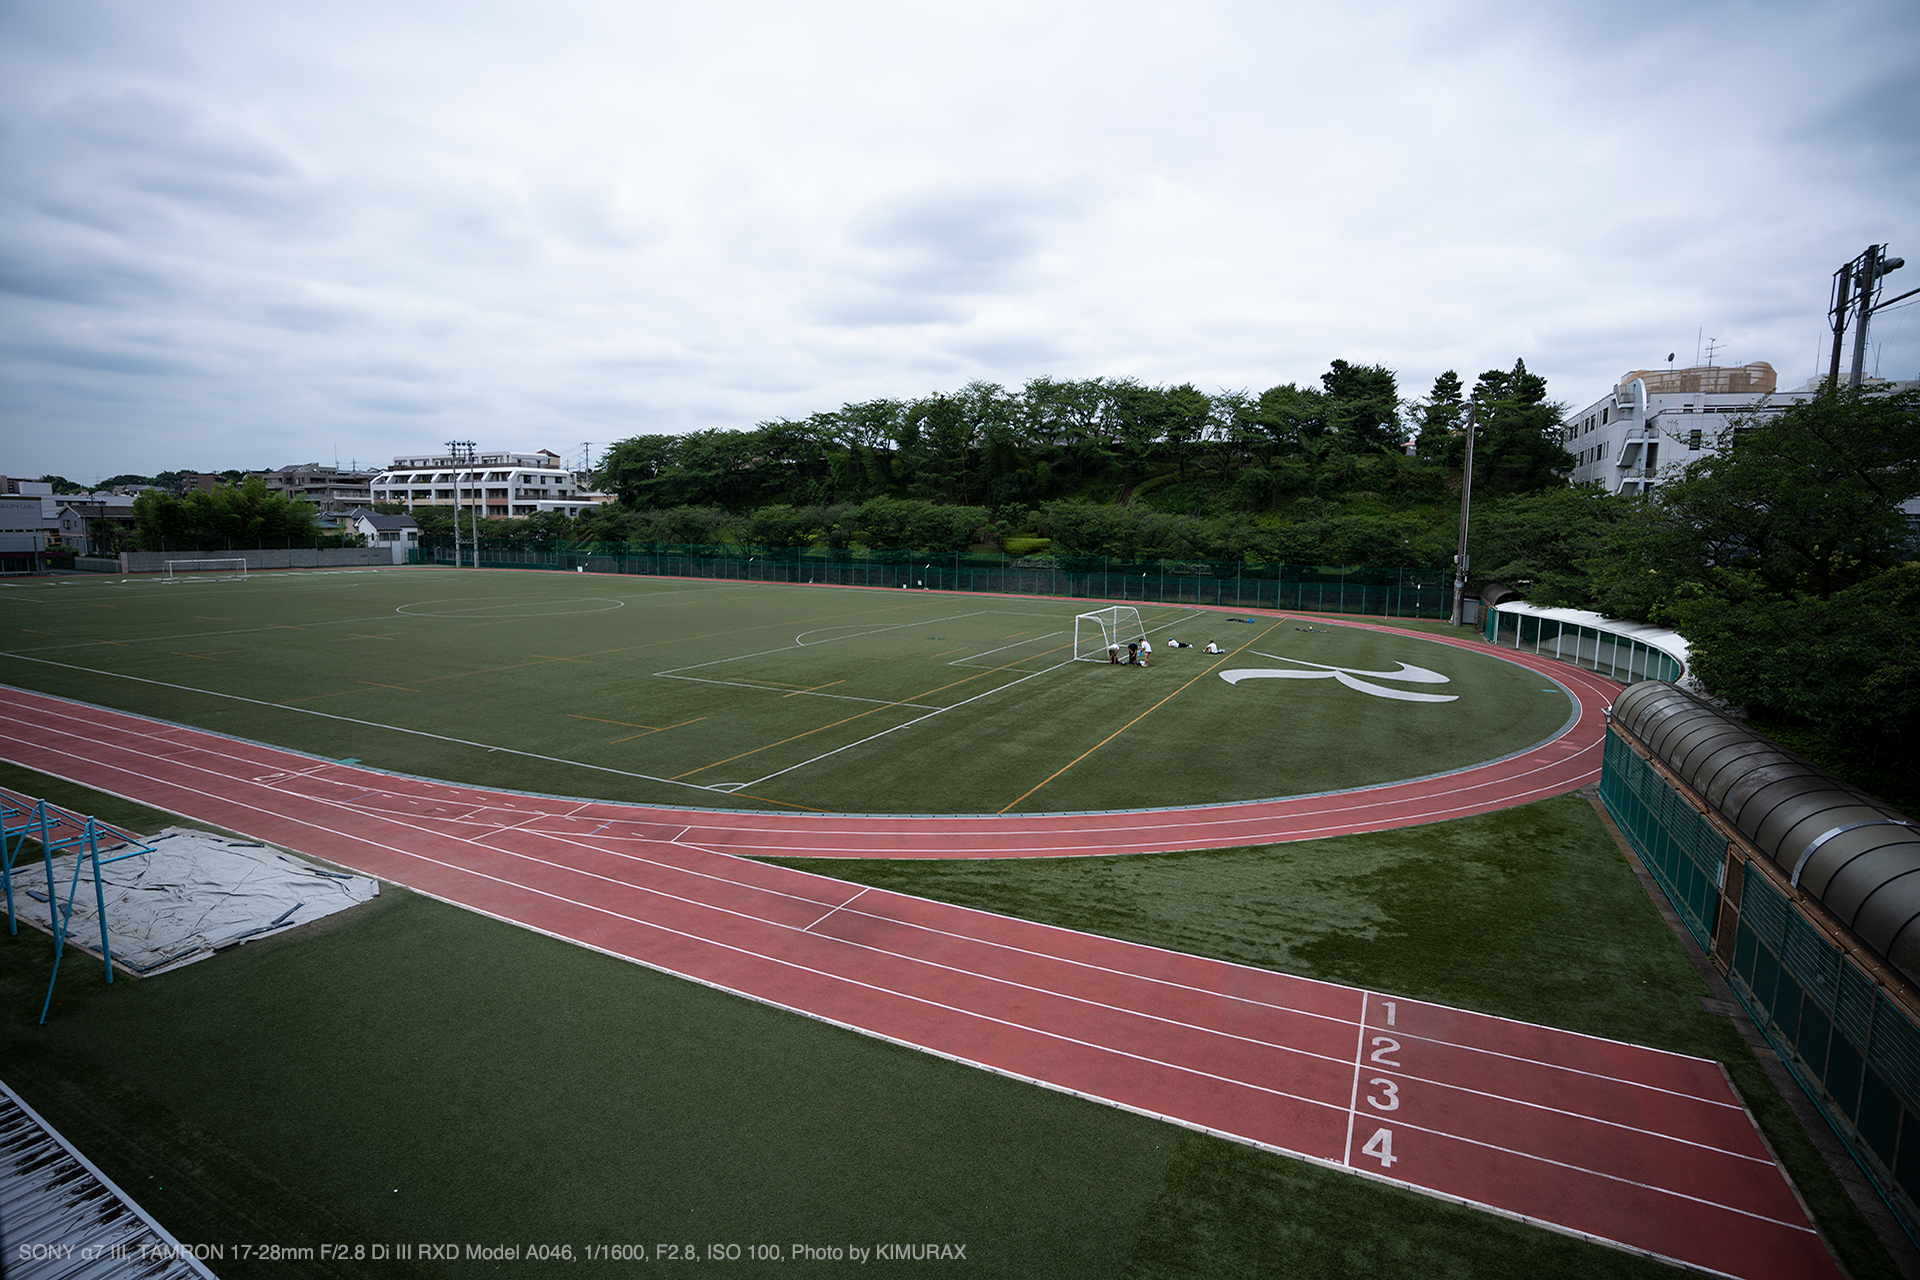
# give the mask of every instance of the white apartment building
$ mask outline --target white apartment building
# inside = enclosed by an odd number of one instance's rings
[[[1691,461],[1713,450],[1723,430],[1736,418],[1777,411],[1814,396],[1814,385],[1784,392],[1776,391],[1776,371],[1766,361],[1731,367],[1701,366],[1665,371],[1637,370],[1625,374],[1606,397],[1564,420],[1564,445],[1577,461],[1570,478],[1573,484],[1599,483],[1612,493],[1645,494],[1672,478]]]
[[[573,517],[605,500],[603,495],[589,493],[553,452],[542,450],[535,453],[478,453],[471,463],[448,456],[397,456],[389,469],[375,476],[371,484],[371,503],[404,503],[410,510],[418,506],[453,505],[476,509],[489,518],[521,517],[556,510]]]

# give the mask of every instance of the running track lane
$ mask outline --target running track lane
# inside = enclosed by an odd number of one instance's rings
[[[1647,1254],[1753,1280],[1839,1275],[1721,1069],[1715,1063],[971,911],[745,860],[703,847],[717,815],[699,831],[639,807],[555,800],[407,779],[56,699],[0,690],[0,755],[174,812],[186,814],[680,976],[980,1067]],[[1088,853],[1099,834],[1074,837]],[[1098,825],[1129,815],[1088,815]]]

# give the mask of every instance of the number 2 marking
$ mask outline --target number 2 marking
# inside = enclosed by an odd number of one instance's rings
[[[1401,1065],[1385,1056],[1398,1051],[1401,1047],[1398,1041],[1386,1036],[1377,1036],[1372,1038],[1371,1043],[1375,1048],[1368,1056],[1369,1062],[1396,1068]]]
[[[1383,1111],[1390,1111],[1398,1109],[1397,1083],[1385,1078],[1377,1077],[1369,1080],[1369,1084],[1381,1086],[1385,1095],[1384,1100],[1378,1099],[1369,1094],[1366,1099],[1374,1108]]]
[[[1392,1134],[1390,1130],[1383,1128],[1376,1131],[1362,1149],[1363,1154],[1372,1156],[1380,1161],[1384,1168],[1390,1168],[1397,1159],[1392,1152]]]

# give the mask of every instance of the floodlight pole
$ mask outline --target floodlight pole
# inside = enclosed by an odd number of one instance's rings
[[[1450,625],[1463,626],[1463,605],[1469,565],[1468,545],[1475,424],[1474,405],[1470,400],[1466,408],[1467,416],[1465,459],[1457,552],[1453,603]]]
[[[454,568],[461,568],[459,519],[462,503],[460,466],[464,463],[471,469],[474,458],[475,442],[469,440],[447,442],[453,466],[454,498],[453,528],[454,532]],[[479,568],[477,517],[472,529],[473,553],[473,567]]]

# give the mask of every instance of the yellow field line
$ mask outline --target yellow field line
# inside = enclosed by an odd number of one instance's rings
[[[366,681],[357,681],[357,683],[374,687],[387,688],[411,692],[421,692],[421,690],[407,686],[387,683]]]
[[[847,682],[843,679],[805,688],[797,689],[793,692],[782,695],[786,697],[799,696],[800,693],[810,692]]]
[[[884,704],[856,714],[723,759],[673,777],[668,780],[676,781],[719,766],[849,723],[881,711],[907,705],[932,695],[1003,671],[1019,669],[1017,665],[1012,663],[983,670],[974,675],[946,683],[907,698]],[[1051,653],[1071,646],[1056,646]]]
[[[567,713],[570,718],[575,718],[603,723],[615,724],[624,727],[631,727],[648,730],[652,730],[656,727],[642,724],[615,721],[603,718],[586,716],[573,713]]]
[[[972,646],[963,646],[956,649],[942,652],[930,656],[936,658],[953,653],[964,652]]]
[[[872,610],[858,611],[848,614],[825,615],[786,623],[771,623],[694,636],[664,639],[659,641],[595,651],[570,659],[546,658],[545,661],[578,661],[593,657],[631,652],[644,649],[783,627],[816,621],[863,616],[867,614],[899,611],[904,606],[888,606]],[[499,672],[536,664],[531,661],[490,668],[478,669],[425,678],[418,683],[425,683],[473,675]]]
[[[1171,692],[1109,735],[998,811],[1004,813],[1010,810],[1119,736],[1193,684],[1214,671],[1229,659],[1259,641],[1268,633],[1280,625],[1280,620],[1231,652],[1223,655],[1214,663]]]
[[[616,744],[657,733],[705,720],[707,717],[703,716],[694,718],[684,722],[658,728],[649,728],[645,732],[616,739],[611,741],[610,745]]]

